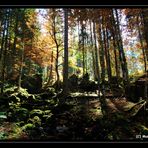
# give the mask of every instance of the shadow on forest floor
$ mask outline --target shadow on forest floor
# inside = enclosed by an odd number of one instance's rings
[[[106,98],[108,114],[105,118],[103,116],[99,99],[95,95],[91,94],[88,96],[82,96],[68,99],[64,104],[56,104],[52,102],[44,100],[47,106],[42,105],[38,106],[32,106],[34,110],[29,111],[29,115],[27,119],[23,120],[23,116],[25,116],[26,109],[22,108],[22,114],[13,114],[17,118],[21,120],[15,121],[15,119],[12,121],[7,120],[1,121],[0,132],[0,140],[25,140],[58,141],[101,141],[105,140],[109,141],[118,140],[137,140],[135,135],[144,134],[148,134],[148,120],[143,113],[143,111],[138,111],[143,108],[144,102],[143,100],[137,103],[129,102],[126,98],[122,97],[118,98]],[[35,102],[40,104],[43,98],[43,94],[42,97],[36,100],[32,98]],[[44,94],[44,99],[46,96]],[[137,112],[137,108],[139,109]],[[140,113],[140,115],[137,114]]]

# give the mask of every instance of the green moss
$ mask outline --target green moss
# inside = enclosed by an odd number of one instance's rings
[[[33,124],[35,126],[41,126],[41,119],[37,116],[32,117],[34,118],[29,118],[28,123]]]
[[[4,93],[12,93],[16,91],[17,90],[17,86],[13,86],[7,85],[4,90]]]
[[[142,125],[141,124],[141,128],[140,126],[142,134],[148,135],[148,128],[146,126]]]
[[[30,113],[30,117],[32,117],[37,116],[42,117],[44,113],[42,110],[38,109],[33,109]]]
[[[45,109],[44,114],[47,115],[51,114],[51,110],[46,110]]]
[[[7,139],[8,134],[3,131],[1,132],[0,133],[0,140],[4,140]]]
[[[27,124],[22,127],[23,132],[24,131],[29,130],[33,130],[35,127],[35,125],[30,123]]]
[[[31,94],[28,93],[27,89],[21,88],[20,88],[18,92],[20,95],[25,97],[28,98]]]

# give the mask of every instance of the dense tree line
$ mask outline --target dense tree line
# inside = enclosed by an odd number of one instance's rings
[[[5,85],[9,83],[17,85],[19,90],[22,86],[22,82],[38,74],[42,81],[41,87],[47,87],[56,84],[56,89],[62,88],[65,95],[69,92],[68,80],[72,75],[76,75],[79,77],[83,77],[88,74],[92,80],[97,81],[97,88],[99,92],[98,95],[102,92],[102,104],[105,104],[105,100],[106,82],[110,89],[113,89],[112,82],[114,81],[119,87],[122,78],[124,91],[129,85],[130,81],[129,77],[131,76],[133,71],[129,72],[130,66],[130,58],[135,55],[133,59],[134,62],[136,55],[139,55],[139,62],[142,66],[138,67],[139,69],[138,73],[147,71],[148,48],[147,27],[148,20],[147,17],[148,9],[120,9],[112,8],[90,9],[87,8],[83,9],[62,9],[58,8],[40,9],[17,8],[13,9],[9,8],[5,8],[0,10],[0,55],[0,70],[1,94],[3,94]],[[136,38],[133,44],[126,40],[125,34]],[[126,49],[127,45],[129,49]],[[135,46],[136,49],[132,48]]]

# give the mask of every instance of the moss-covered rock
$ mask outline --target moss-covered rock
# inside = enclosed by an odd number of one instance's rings
[[[43,119],[42,121],[44,122],[48,122],[49,123],[53,114],[52,114],[51,110],[45,110],[44,113],[42,120]]]
[[[42,121],[41,120],[38,116],[34,116],[33,118],[29,118],[28,123],[34,124],[36,126],[41,126]]]
[[[31,118],[35,116],[39,116],[41,119],[42,117],[44,113],[45,112],[39,109],[34,109],[30,112],[30,116]]]
[[[26,123],[28,124],[25,124],[22,128],[23,131],[32,130],[35,128],[35,125],[30,123]]]

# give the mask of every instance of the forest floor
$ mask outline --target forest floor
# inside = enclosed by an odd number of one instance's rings
[[[57,106],[54,110],[54,114],[52,118],[52,121],[49,126],[48,123],[39,128],[40,130],[36,129],[39,131],[32,134],[34,131],[29,130],[29,134],[25,132],[21,126],[17,126],[17,123],[13,122],[4,121],[0,121],[0,140],[32,140],[67,141],[101,141],[108,140],[106,141],[118,140],[122,141],[123,140],[127,141],[130,140],[137,140],[137,135],[148,135],[148,120],[145,116],[145,113],[142,111],[139,115],[129,116],[129,112],[133,112],[134,108],[133,108],[137,103],[130,102],[126,98],[122,97],[116,98],[106,98],[108,116],[104,117],[101,109],[101,105],[99,99],[95,95],[91,95],[94,97],[84,97],[76,98],[73,100],[67,100],[67,102],[61,106]],[[139,139],[140,140],[148,140],[148,139],[144,138]],[[29,135],[31,132],[31,136]]]
[[[69,124],[65,127],[70,127],[70,122],[74,122],[72,123],[75,124],[74,129],[70,130],[73,134],[73,136],[69,139],[72,140],[81,141],[86,140],[90,141],[113,140],[126,140],[124,141],[131,140],[148,140],[148,139],[145,138],[137,139],[137,136],[143,134],[148,135],[148,128],[147,119],[145,119],[145,115],[143,111],[142,110],[142,115],[134,116],[139,112],[134,112],[138,109],[134,110],[134,108],[136,108],[139,103],[135,103],[128,101],[127,100],[127,99],[123,97],[111,99],[110,98],[106,99],[108,115],[104,119],[101,109],[101,105],[99,99],[95,97],[93,98],[88,97],[90,98],[88,100],[87,96],[86,98],[76,99],[75,102],[76,102],[75,107],[76,107],[74,120],[69,120]],[[64,139],[69,140],[60,133],[60,138],[56,135],[57,140]],[[64,112],[63,115],[61,113],[61,120],[65,120],[63,118]],[[65,115],[68,121],[68,116],[70,116],[70,114],[66,114],[68,115]],[[142,105],[137,107],[141,110]],[[70,111],[71,115],[72,117],[72,113]],[[60,117],[58,117],[59,119],[60,121]],[[62,122],[66,125],[66,123]],[[80,117],[75,117],[78,116]]]
[[[104,139],[109,140],[138,140],[136,139],[137,137],[136,136],[140,135],[142,136],[142,134],[148,135],[148,125],[146,124],[147,122],[145,118],[145,113],[143,110],[141,114],[140,112],[140,116],[132,117],[138,113],[137,109],[133,109],[137,107],[136,103],[131,102],[129,101],[124,97],[119,97],[121,98],[116,98],[112,99],[108,98],[106,99],[107,107],[107,117],[106,122],[108,122],[107,125],[104,126],[100,125],[101,126],[93,129],[98,130],[98,128],[104,128],[109,133],[104,134]],[[93,119],[93,121],[98,121],[98,120],[103,118],[103,114],[101,110],[101,104],[99,100],[100,99],[92,98],[94,99],[84,100],[87,101],[82,103],[81,101],[78,102],[79,106],[80,104],[85,106],[85,115],[87,114],[89,118]],[[142,105],[137,108],[141,109]],[[94,122],[95,125],[98,122]],[[148,140],[148,138],[147,139],[143,139],[145,140]],[[96,139],[97,141],[97,138],[93,138]],[[99,131],[102,132],[102,131],[103,130]],[[142,139],[141,137],[141,140],[144,140]],[[100,138],[101,140],[101,135]]]

